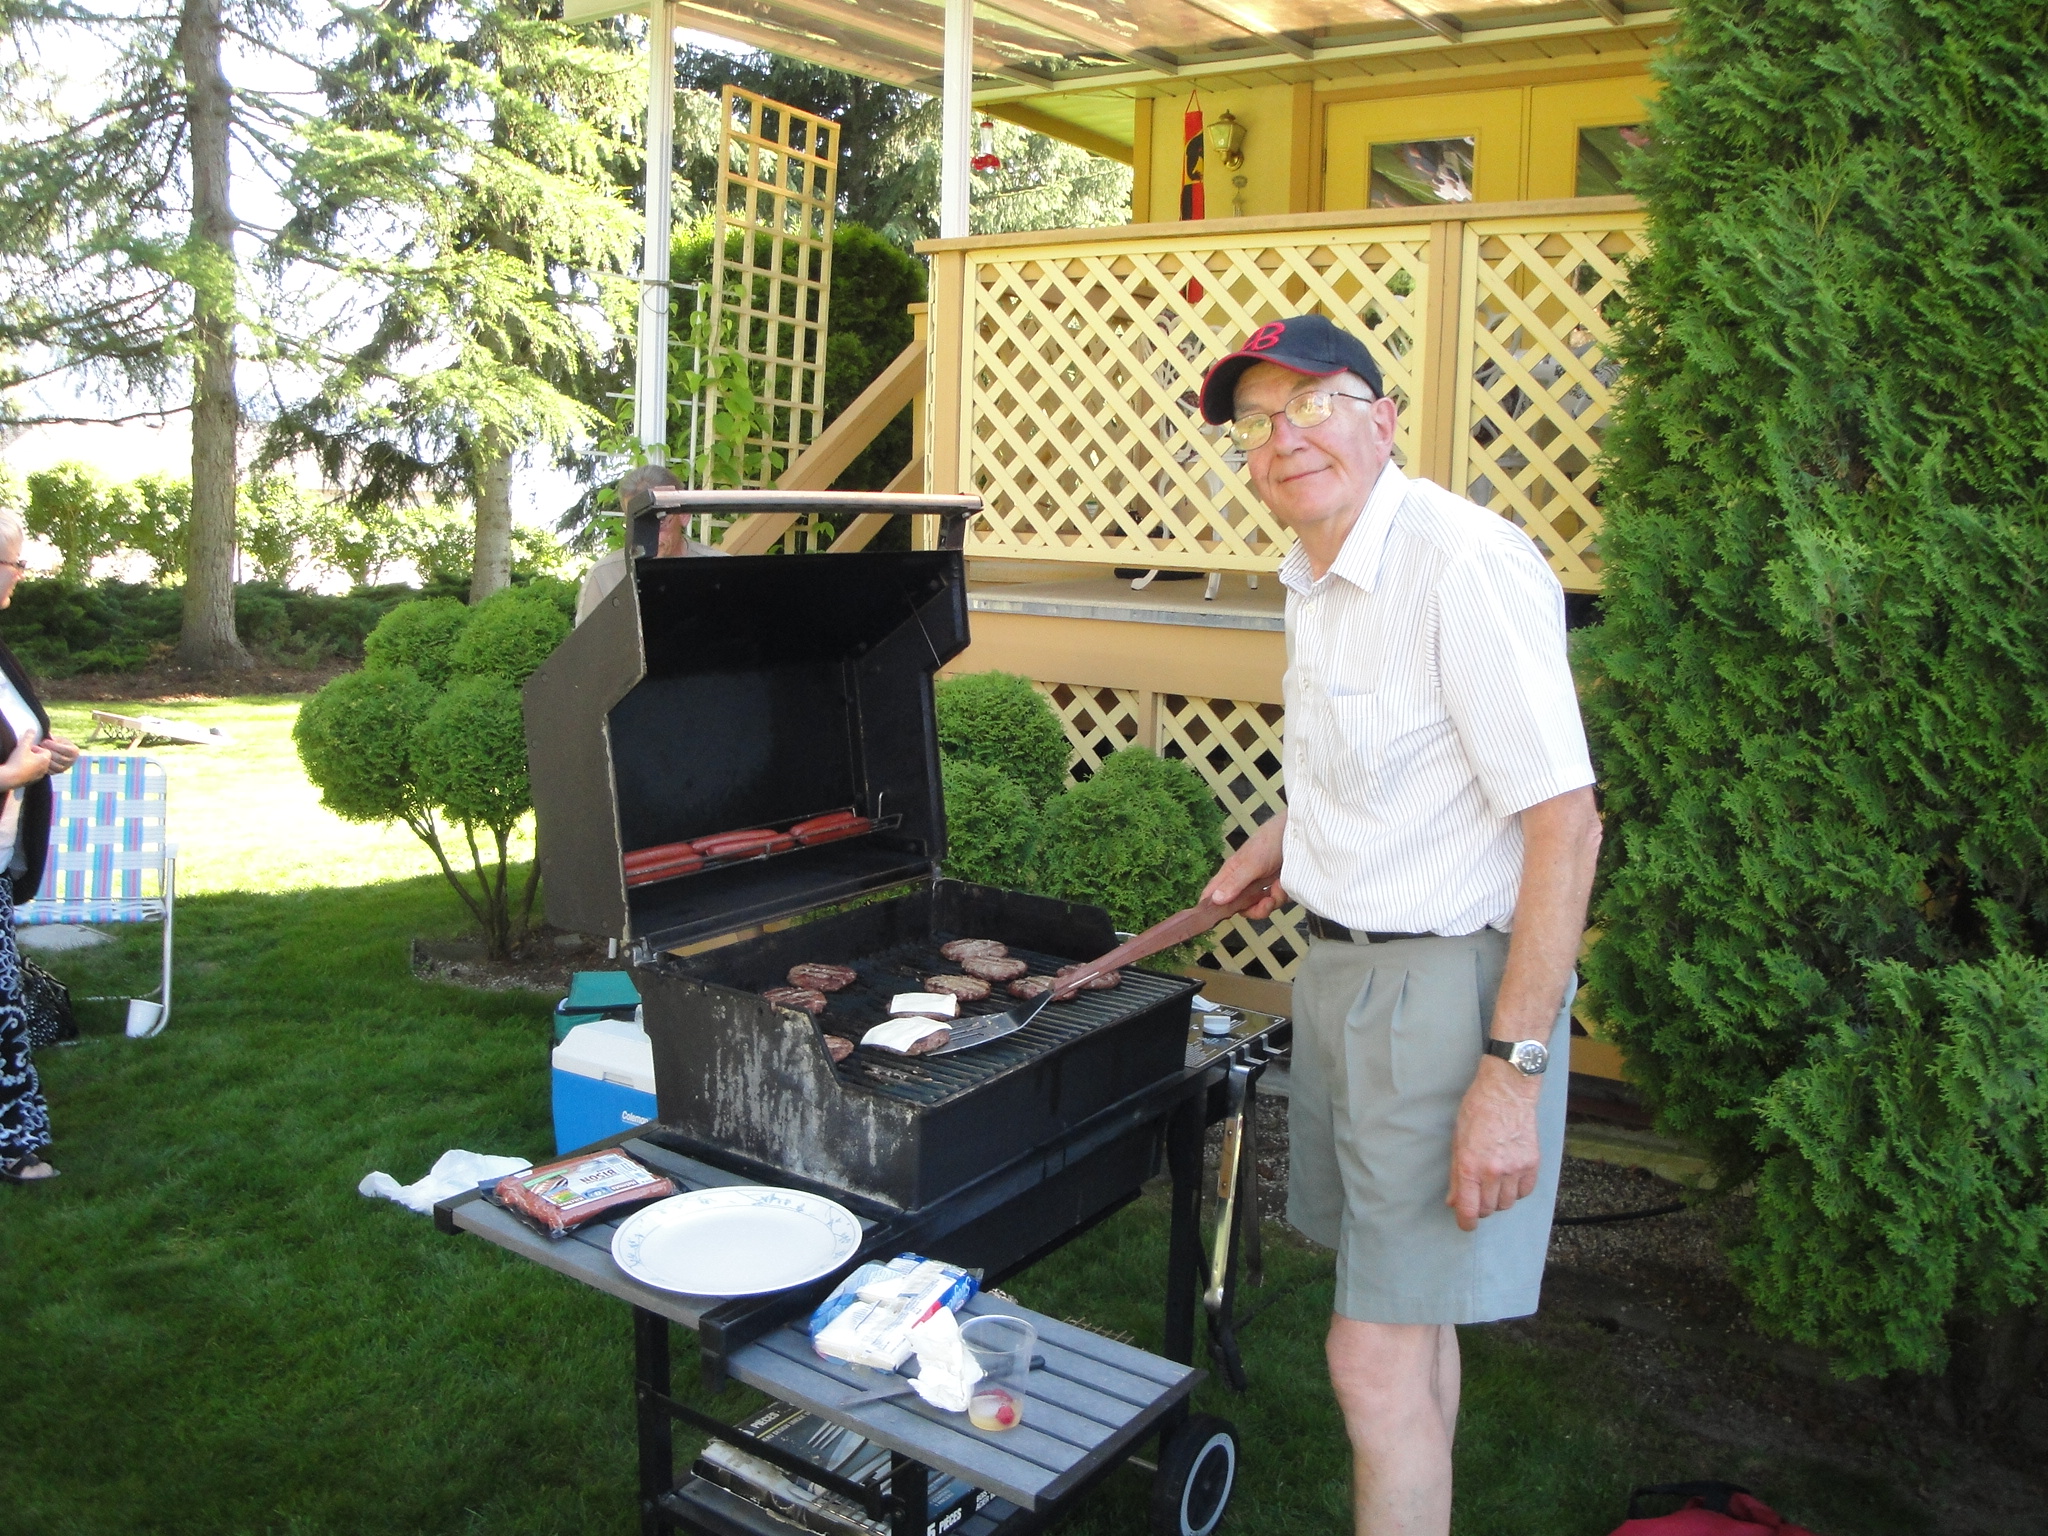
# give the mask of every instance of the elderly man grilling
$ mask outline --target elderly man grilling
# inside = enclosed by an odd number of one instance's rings
[[[1312,314],[1268,323],[1209,371],[1200,399],[1205,420],[1230,423],[1258,497],[1298,541],[1279,572],[1286,594],[1285,775],[1289,802],[1223,865],[1204,895],[1225,904],[1256,879],[1280,880],[1255,917],[1291,898],[1308,908],[1311,946],[1295,985],[1289,1220],[1337,1253],[1335,1307],[1325,1352],[1353,1451],[1355,1524],[1360,1536],[1441,1536],[1449,1530],[1460,1364],[1455,1325],[1526,1315],[1536,1310],[1562,1151],[1573,972],[1601,835],[1589,759],[1566,655],[1562,591],[1539,551],[1514,525],[1392,463],[1398,411],[1360,340]]]

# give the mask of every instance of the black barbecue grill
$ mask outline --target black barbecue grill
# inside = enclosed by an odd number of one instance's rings
[[[536,673],[525,694],[540,855],[549,920],[563,927],[615,936],[633,947],[655,1062],[660,1135],[697,1153],[728,1154],[899,1210],[918,1210],[1181,1070],[1194,981],[1132,969],[1120,987],[1052,1005],[1016,1036],[942,1058],[915,1058],[863,1047],[835,1067],[823,1043],[826,1030],[854,1039],[887,1017],[888,998],[956,967],[938,952],[949,937],[997,938],[1043,975],[1113,948],[1116,934],[1102,910],[942,879],[946,839],[931,677],[968,643],[960,526],[973,498],[861,497],[858,508],[940,516],[942,549],[868,554],[633,560],[633,573]],[[628,852],[845,809],[871,819],[875,829],[856,838],[735,862],[647,885],[626,885]],[[862,978],[816,1019],[761,997],[806,960],[854,966]],[[774,494],[667,492],[678,508],[783,509]],[[797,923],[691,954],[688,946],[742,929]],[[1015,1001],[1000,990],[965,1013],[998,1012]]]
[[[909,1057],[862,1047],[835,1065],[824,1033],[855,1039],[887,1016],[889,998],[957,968],[939,949],[957,936],[999,939],[1038,976],[1106,953],[1117,937],[1101,909],[949,880],[931,679],[968,641],[961,529],[977,498],[654,491],[652,512],[894,512],[940,519],[936,550],[777,557],[652,557],[652,525],[635,527],[631,574],[538,670],[526,688],[527,730],[547,917],[561,928],[611,936],[630,949],[653,1047],[659,1122],[640,1131],[640,1142],[749,1178],[832,1194],[869,1221],[876,1252],[909,1249],[985,1270],[991,1283],[1026,1266],[1130,1201],[1167,1160],[1175,1177],[1166,1330],[1168,1355],[1189,1363],[1198,1290],[1201,1126],[1221,1114],[1229,1074],[1255,1073],[1267,1057],[1263,1027],[1196,1059],[1189,1044],[1194,980],[1132,968],[1118,987],[1051,1004],[1017,1034],[945,1057]],[[626,854],[714,834],[791,824],[837,810],[868,819],[862,835],[628,886]],[[722,1304],[696,1322],[705,1371],[812,1307],[830,1281],[794,1292]],[[803,961],[852,966],[860,977],[816,1019],[761,996]],[[643,1480],[653,1489],[666,1401],[665,1343],[643,1350]],[[999,1012],[1016,1002],[1000,987],[964,1015]]]

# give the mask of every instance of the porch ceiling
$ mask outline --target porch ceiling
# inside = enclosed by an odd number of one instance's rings
[[[1129,0],[976,0],[975,16],[976,101],[1017,105],[1128,144],[1128,118],[1119,134],[1101,111],[1062,111],[1059,98],[1070,93],[1141,95],[1173,90],[1178,80],[1250,75],[1315,78],[1321,66],[1383,54],[1536,41],[1669,22],[1671,0]],[[936,95],[943,47],[943,0],[673,0],[677,24],[763,49]],[[648,8],[646,0],[565,0],[565,20],[579,21]]]

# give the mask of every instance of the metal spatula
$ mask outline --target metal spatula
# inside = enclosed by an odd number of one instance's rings
[[[1029,1001],[1002,1013],[971,1018],[957,1023],[947,1044],[922,1054],[935,1057],[983,1045],[1024,1029],[1050,1002],[1070,998],[1090,980],[1194,938],[1265,897],[1271,887],[1269,882],[1250,887],[1228,906],[1205,902],[1177,913],[1138,934]]]

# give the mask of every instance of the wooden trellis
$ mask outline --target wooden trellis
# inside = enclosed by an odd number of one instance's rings
[[[837,123],[727,84],[721,94],[720,174],[714,216],[710,330],[714,349],[744,357],[758,398],[767,410],[766,430],[751,439],[749,484],[770,485],[817,435],[822,424],[839,130]]]
[[[1451,486],[1518,523],[1538,543],[1568,589],[1598,590],[1599,558],[1592,546],[1600,527],[1598,457],[1619,367],[1607,354],[1625,280],[1625,264],[1645,251],[1639,219],[1621,226],[1611,217],[1577,222],[1553,219],[1474,223],[1464,229],[1459,346],[1461,388],[1452,438],[1458,450]]]
[[[1066,728],[1070,746],[1069,779],[1076,782],[1089,778],[1107,756],[1130,745],[1152,745],[1145,730],[1145,695],[1134,691],[1111,688],[1092,688],[1042,682],[1038,684]]]
[[[933,242],[935,310],[928,445],[932,489],[979,491],[987,506],[967,535],[970,555],[1256,573],[1276,568],[1292,541],[1255,500],[1226,438],[1200,424],[1195,397],[1206,367],[1268,318],[1313,310],[1328,314],[1366,339],[1403,409],[1397,451],[1410,473],[1437,480],[1514,519],[1543,547],[1568,590],[1598,590],[1598,451],[1619,370],[1608,353],[1628,263],[1644,251],[1643,216],[1631,198],[1430,207],[1428,224],[1372,212],[1117,230]]]
[[[1415,226],[1342,241],[1319,234],[1284,243],[1269,238],[1120,241],[1113,250],[1058,247],[984,256],[972,261],[964,326],[971,350],[964,410],[970,482],[987,504],[967,535],[970,555],[1017,555],[1230,570],[1270,570],[1284,552],[1287,537],[1251,495],[1226,437],[1202,425],[1195,399],[1207,367],[1266,319],[1315,307],[1340,316],[1372,346],[1391,391],[1405,401],[1416,396],[1425,311],[1427,226]]]
[[[1041,681],[1036,684],[1065,725],[1070,745],[1069,780],[1089,777],[1111,753],[1134,744],[1189,762],[1202,776],[1225,811],[1225,838],[1235,848],[1280,802],[1282,709],[1277,705]],[[1221,928],[1211,959],[1226,970],[1272,980],[1290,980],[1306,947],[1301,910],[1291,906],[1258,923],[1234,917]]]

